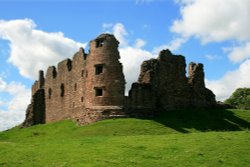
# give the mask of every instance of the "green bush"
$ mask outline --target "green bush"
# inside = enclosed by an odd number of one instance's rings
[[[250,88],[238,88],[230,97],[229,99],[225,100],[225,103],[231,105],[232,105],[240,109],[250,109]]]

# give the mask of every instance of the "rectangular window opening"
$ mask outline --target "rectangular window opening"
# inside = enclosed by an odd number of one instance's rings
[[[103,89],[99,88],[96,88],[95,91],[95,95],[98,96],[103,96]]]
[[[95,68],[95,74],[98,75],[102,73],[103,73],[103,65],[97,65],[95,66],[96,70]]]
[[[82,70],[81,73],[81,77],[84,77],[84,70]]]
[[[102,39],[100,39],[96,41],[96,48],[101,47],[104,45],[104,40]]]

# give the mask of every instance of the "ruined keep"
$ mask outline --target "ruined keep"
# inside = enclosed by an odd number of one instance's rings
[[[161,51],[157,59],[151,59],[143,62],[141,66],[141,71],[137,82],[133,83],[128,96],[125,96],[125,81],[122,69],[122,65],[119,61],[120,57],[118,49],[119,43],[113,35],[107,34],[102,34],[90,42],[90,49],[87,55],[82,47],[71,59],[67,59],[58,63],[57,68],[53,66],[48,68],[45,77],[43,71],[39,71],[39,80],[34,83],[32,87],[32,95],[31,104],[28,105],[26,112],[26,118],[23,124],[24,127],[40,123],[44,123],[68,119],[73,119],[83,124],[94,122],[106,118],[125,115],[128,116],[142,116],[153,115],[157,112],[184,108],[205,107],[210,108],[216,106],[215,96],[210,90],[205,87],[203,64],[190,63],[188,67],[188,77],[186,77],[186,67],[185,58],[180,55],[174,55],[168,50]]]

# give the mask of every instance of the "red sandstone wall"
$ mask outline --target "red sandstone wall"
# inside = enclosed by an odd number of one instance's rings
[[[118,106],[122,108],[124,104],[124,95],[125,83],[124,76],[122,72],[122,66],[119,61],[118,42],[113,35],[105,34],[90,42],[90,52],[87,56],[82,49],[73,56],[72,62],[69,58],[59,63],[58,64],[57,68],[53,67],[48,68],[45,80],[45,84],[46,118],[46,122],[56,121],[69,118],[81,119],[81,117],[86,117],[87,107],[90,114],[92,108],[94,113],[98,110],[99,113],[107,109],[107,107],[112,110],[112,105],[115,109]],[[101,73],[97,75],[96,72],[96,66],[101,65],[103,68]],[[102,95],[97,97],[96,93],[96,89],[102,89]],[[98,39],[103,41],[102,46],[97,46]],[[62,89],[64,89],[64,94],[62,97]],[[90,119],[96,119],[94,116]],[[99,106],[105,106],[102,108]]]
[[[62,61],[58,63],[57,68],[52,66],[48,68],[45,79],[41,70],[39,73],[39,80],[34,83],[32,87],[32,101],[28,108],[24,126],[28,126],[37,123],[49,122],[72,118],[82,123],[88,123],[103,119],[113,115],[122,115],[123,108],[130,112],[127,114],[137,115],[137,111],[144,115],[150,115],[156,111],[174,109],[193,107],[210,107],[216,104],[214,95],[209,89],[205,88],[203,64],[199,64],[191,63],[188,68],[189,74],[188,79],[186,76],[186,67],[185,58],[180,55],[174,55],[168,50],[161,51],[158,58],[145,61],[141,66],[141,72],[137,83],[133,84],[128,97],[124,97],[125,81],[122,69],[122,65],[119,61],[120,57],[118,49],[118,42],[113,35],[103,34],[90,42],[90,51],[87,56],[82,48],[74,55],[72,60],[68,59]]]
[[[140,106],[148,107],[151,105],[151,109],[158,109],[169,110],[185,108],[200,107],[212,107],[216,105],[215,96],[210,90],[205,87],[204,78],[204,74],[203,65],[201,64],[190,63],[188,70],[189,70],[189,78],[186,77],[186,65],[185,58],[180,55],[174,55],[168,50],[164,50],[160,52],[158,59],[145,60],[141,66],[141,72],[137,83],[134,83],[130,91],[128,104],[131,109],[136,109]],[[145,99],[144,95],[152,97],[150,99]]]
[[[77,107],[79,111],[84,108],[85,90],[85,72],[86,56],[82,48],[74,56],[72,62],[69,58],[59,63],[57,69],[54,67],[49,67],[47,71],[46,78],[45,86],[46,106],[46,122],[48,122],[71,118],[72,109],[73,111]]]
[[[90,52],[87,61],[86,68],[88,72],[88,76],[86,79],[86,102],[85,104],[86,108],[92,108],[95,106],[123,106],[124,102],[124,96],[125,82],[121,64],[119,61],[118,42],[113,35],[107,35],[105,34],[100,36],[96,39],[90,42]],[[102,89],[103,96],[95,96],[96,89]],[[102,66],[103,70],[100,74],[96,74],[96,70],[97,66]],[[98,47],[98,43],[100,44]]]

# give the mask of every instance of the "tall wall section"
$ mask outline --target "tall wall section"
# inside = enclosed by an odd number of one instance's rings
[[[85,104],[86,108],[96,108],[100,107],[103,108],[104,106],[108,107],[110,106],[120,108],[122,108],[124,103],[125,79],[122,70],[122,65],[119,61],[120,57],[118,47],[119,42],[115,39],[113,35],[102,34],[97,39],[90,41],[90,52],[87,61],[86,69],[88,69],[88,75],[91,76],[86,78],[86,102]]]
[[[43,71],[40,71],[39,80],[34,83],[32,87],[32,100],[27,110],[27,114],[25,114],[31,118],[27,122],[36,122],[34,117],[41,109],[44,114],[40,123],[57,121],[72,118],[77,120],[82,123],[87,123],[102,119],[107,116],[115,112],[119,112],[123,111],[125,82],[124,76],[122,70],[122,65],[119,61],[120,57],[118,49],[119,42],[115,38],[113,35],[107,34],[102,34],[90,42],[90,49],[89,54],[86,54],[82,47],[73,57],[73,59],[66,59],[58,63],[57,67],[52,66],[48,67],[45,78],[43,76]],[[44,108],[38,109],[36,104],[43,104]],[[42,89],[43,95],[39,93]],[[42,98],[37,98],[37,94]]]
[[[87,56],[81,47],[80,50],[74,55],[72,60],[67,59],[59,63],[58,64],[56,69],[54,66],[49,67],[47,71],[45,85],[45,89],[46,111],[46,122],[56,121],[64,119],[71,118],[74,113],[84,110],[85,100],[85,96],[86,74],[86,60]]]
[[[37,124],[44,123],[45,123],[45,97],[44,86],[45,80],[43,71],[39,71],[39,80],[34,82],[34,83],[32,86],[32,95],[31,102],[28,106],[26,110],[26,117],[24,123],[23,121],[22,127],[26,127]]]

